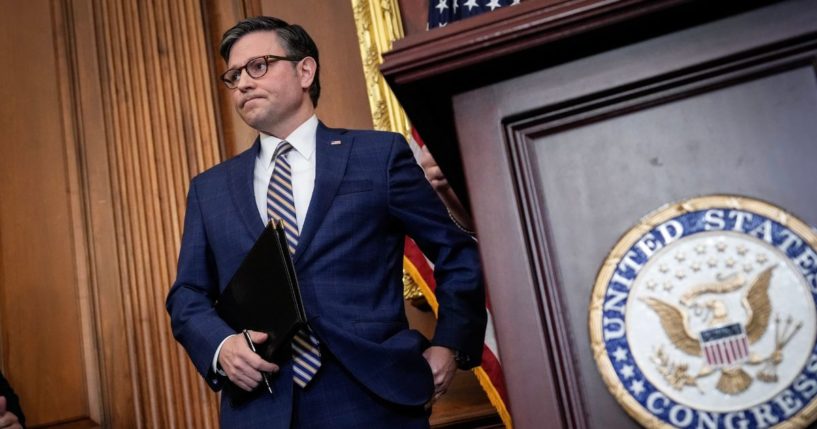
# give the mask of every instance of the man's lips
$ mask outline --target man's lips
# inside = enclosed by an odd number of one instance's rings
[[[241,107],[243,107],[248,103],[251,101],[262,98],[259,96],[250,96],[252,97],[247,97],[243,99],[241,103]]]

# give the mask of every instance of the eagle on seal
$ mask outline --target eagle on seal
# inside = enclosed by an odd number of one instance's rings
[[[684,308],[674,305],[653,297],[648,297],[642,300],[659,316],[661,325],[673,345],[690,356],[703,356],[700,337],[691,332],[688,321],[688,315]],[[771,310],[769,291],[770,281],[774,265],[761,272],[754,280],[741,301],[747,315],[744,327],[749,343],[754,344],[764,335],[769,325]],[[744,284],[742,277],[733,275],[719,282],[701,284],[682,297],[681,304],[686,307],[695,297],[702,295],[715,295],[727,293],[742,288]],[[745,391],[752,382],[752,377],[739,366],[720,368],[721,375],[717,383],[718,390],[733,395]],[[710,327],[723,326],[731,322],[725,305],[722,300],[715,298],[705,302],[704,306],[711,318],[707,321]]]

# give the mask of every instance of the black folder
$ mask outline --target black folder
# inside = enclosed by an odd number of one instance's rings
[[[244,329],[265,332],[269,335],[268,340],[256,347],[258,354],[265,360],[279,364],[291,356],[290,343],[293,336],[307,321],[291,256],[288,247],[282,221],[270,222],[244,259],[228,285],[217,300],[215,307],[218,314],[225,322],[238,332]]]

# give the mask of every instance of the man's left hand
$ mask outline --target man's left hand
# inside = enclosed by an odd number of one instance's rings
[[[437,401],[448,389],[454,377],[457,368],[454,351],[444,346],[430,346],[423,354],[433,372],[435,389],[434,394],[429,405]]]

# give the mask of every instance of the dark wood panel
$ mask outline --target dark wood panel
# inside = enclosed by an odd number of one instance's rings
[[[813,160],[817,158],[817,146],[811,144],[817,129],[813,119],[817,112],[817,87],[812,64],[706,92],[686,88],[686,98],[674,99],[667,90],[665,103],[641,105],[642,111],[623,103],[618,116],[541,137],[531,128],[519,132],[525,140],[513,142],[519,154],[515,159],[532,194],[527,227],[532,240],[545,242],[543,251],[532,250],[547,267],[540,275],[549,276],[541,284],[561,297],[564,329],[576,340],[572,347],[578,379],[572,382],[596,408],[616,409],[616,405],[596,375],[595,364],[585,333],[587,329],[587,306],[595,276],[607,253],[620,236],[646,214],[667,203],[699,195],[716,194],[744,195],[766,200],[792,211],[813,225],[817,223],[817,200],[807,197],[812,191]],[[615,414],[610,411],[598,416],[594,411],[593,428],[611,420]],[[621,420],[616,427],[624,427],[627,418],[620,412]],[[725,75],[721,82],[729,81],[732,76]],[[810,64],[816,59],[812,51]]]
[[[760,196],[791,209],[813,224],[817,221],[817,202],[807,197],[811,161],[817,157],[811,141],[815,131],[811,119],[817,112],[817,92],[814,80],[814,36],[817,13],[813,2],[787,2],[583,58],[455,97],[454,108],[468,182],[472,195],[510,395],[516,427],[534,427],[543,420],[561,421],[562,427],[635,427],[609,394],[597,374],[587,341],[587,304],[594,274],[615,239],[641,216],[667,202],[694,194],[712,192],[719,186],[712,171],[726,162],[723,157],[699,163],[708,183],[682,177],[695,165],[689,154],[697,143],[688,130],[694,126],[709,131],[709,144],[724,153],[742,146],[747,172],[730,177],[727,191]],[[668,171],[666,179],[649,181],[631,195],[611,184],[635,178],[633,170],[655,168],[654,161]],[[760,167],[773,171],[781,168],[782,153],[788,154],[792,174],[778,180],[748,179]],[[540,331],[535,339],[520,339],[519,324]],[[591,198],[582,191],[594,182],[599,188]],[[661,128],[670,117],[680,126]],[[644,141],[641,147],[626,149],[634,141]],[[636,152],[635,165],[624,162]],[[656,147],[664,147],[667,153],[655,155]],[[531,379],[530,374],[539,371],[541,379]],[[791,153],[800,153],[803,159],[793,160]],[[619,198],[618,206],[607,202]],[[609,218],[619,216],[615,225]]]
[[[458,142],[470,144],[455,132],[451,98],[460,93],[628,44],[751,8],[766,2],[754,1],[741,2],[729,1],[715,3],[689,0],[621,0],[601,2],[596,1],[534,0],[451,24],[441,29],[411,36],[399,41],[391,52],[384,55],[383,73],[415,126],[431,149],[455,190],[468,205],[471,195],[465,185]]]

